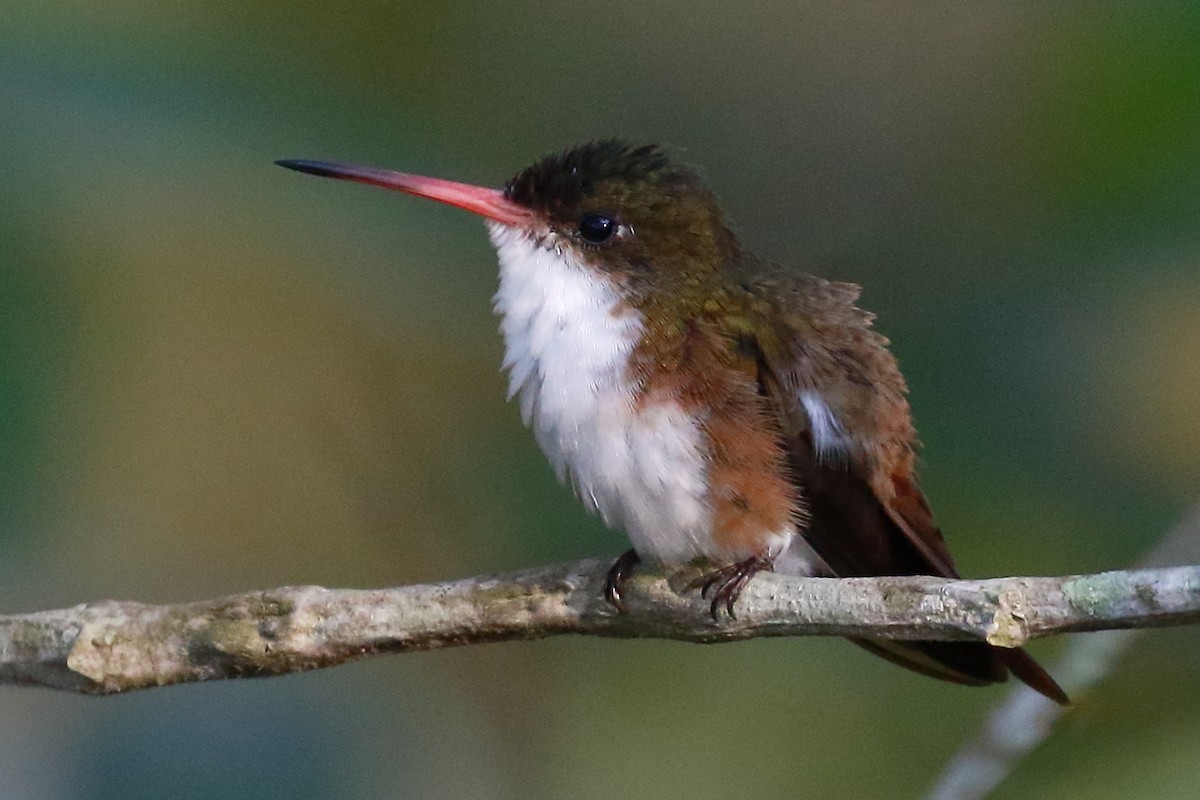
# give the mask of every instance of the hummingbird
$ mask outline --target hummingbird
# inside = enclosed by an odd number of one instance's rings
[[[873,329],[874,316],[856,305],[861,287],[780,268],[743,249],[712,191],[696,170],[673,159],[663,147],[612,140],[593,141],[543,158],[515,175],[502,190],[348,164],[295,160],[276,162],[299,172],[369,184],[446,203],[482,216],[499,259],[499,288],[494,300],[504,341],[510,394],[560,479],[571,481],[580,500],[609,526],[625,530],[633,545],[608,572],[604,594],[619,611],[625,578],[642,560],[665,569],[704,564],[700,588],[716,618],[722,607],[732,616],[742,588],[761,570],[832,576],[960,576],[916,477],[917,442],[903,376],[884,336]],[[1068,696],[1026,652],[983,643],[854,639],[859,646],[918,673],[960,684],[985,685],[1005,681],[1010,673],[1050,699],[1066,705]]]

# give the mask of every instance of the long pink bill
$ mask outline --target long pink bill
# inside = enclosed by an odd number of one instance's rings
[[[286,168],[309,174],[363,183],[431,199],[466,210],[507,225],[528,225],[533,217],[529,210],[507,199],[502,191],[441,179],[354,165],[303,160],[280,160],[275,163]]]

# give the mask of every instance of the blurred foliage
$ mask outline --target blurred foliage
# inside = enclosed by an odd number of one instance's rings
[[[925,445],[924,485],[968,574],[1054,573],[1122,567],[1148,548],[1192,499],[1200,478],[1200,6],[1194,3],[970,4],[631,2],[532,3],[87,3],[14,0],[0,29],[0,448],[0,562],[7,610],[55,607],[111,595],[167,601],[286,583],[371,585],[433,580],[622,550],[625,540],[584,515],[547,467],[504,394],[499,341],[488,307],[496,268],[479,223],[449,210],[357,187],[302,179],[270,165],[279,157],[329,157],[496,185],[538,155],[598,135],[667,142],[706,170],[750,247],[781,261],[858,283],[906,368]],[[917,796],[997,693],[940,686],[878,662],[837,641],[771,641],[707,649],[666,643],[562,641],[409,656],[281,681],[190,687],[101,702],[11,689],[0,691],[0,796],[15,798],[317,797]],[[1194,798],[1196,636],[1158,632],[997,797]]]
[[[45,470],[39,445],[50,422],[41,412],[61,388],[55,380],[64,369],[63,359],[73,333],[71,309],[55,303],[55,282],[41,268],[44,251],[30,241],[33,237],[20,227],[20,209],[11,207],[0,197],[0,217],[7,221],[0,229],[0,263],[7,265],[0,272],[0,441],[5,442],[0,451],[0,537],[16,539],[32,535],[24,520],[31,507],[46,496],[46,484],[53,481]]]

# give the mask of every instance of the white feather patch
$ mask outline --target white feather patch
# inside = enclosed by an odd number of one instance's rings
[[[500,259],[500,288],[494,299],[505,343],[504,367],[510,372],[510,396],[519,396],[522,415],[561,478],[569,476],[580,498],[611,526],[623,527],[641,557],[670,565],[683,564],[700,555],[713,555],[712,519],[706,475],[707,447],[698,420],[670,402],[634,408],[637,386],[630,383],[626,368],[644,327],[640,313],[624,304],[607,277],[582,265],[567,249],[539,243],[515,229],[489,222],[490,237]]]
[[[800,401],[809,419],[814,448],[819,458],[843,458],[851,449],[852,441],[832,410],[819,393],[814,390],[802,390],[799,395]]]

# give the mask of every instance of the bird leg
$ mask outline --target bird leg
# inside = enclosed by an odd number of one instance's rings
[[[604,598],[620,612],[625,610],[622,601],[622,589],[625,582],[641,559],[634,549],[629,549],[621,554],[608,571],[605,579],[604,592]]]
[[[689,584],[688,589],[701,588],[701,598],[707,599],[711,590],[712,596],[710,612],[714,620],[719,620],[719,609],[723,605],[730,618],[735,620],[734,604],[747,584],[759,571],[773,571],[773,558],[768,555],[756,555],[701,576]]]

